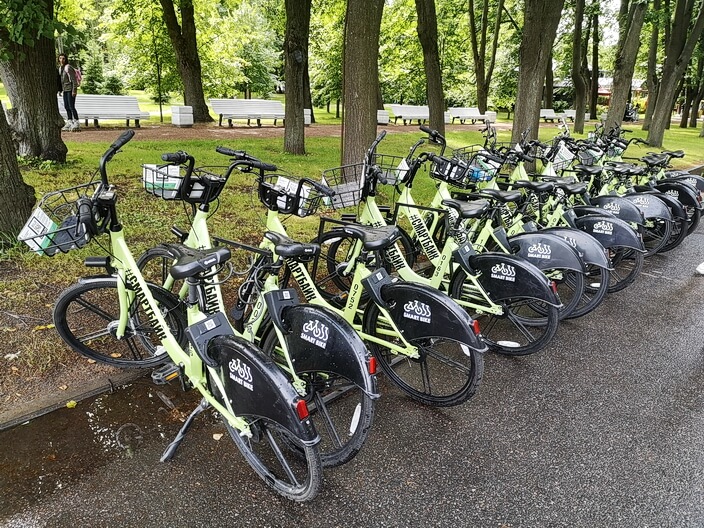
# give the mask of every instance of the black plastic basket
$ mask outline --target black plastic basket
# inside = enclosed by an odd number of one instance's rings
[[[498,172],[499,168],[498,164],[493,165],[487,160],[483,160],[478,152],[477,153],[468,161],[456,158],[448,158],[435,156],[431,165],[430,174],[431,178],[445,182],[454,187],[465,189],[473,188],[477,183],[489,181],[495,177]]]
[[[95,181],[46,194],[40,201],[20,232],[17,240],[24,242],[34,251],[40,255],[52,256],[59,252],[65,253],[71,250],[85,246],[90,239],[91,235],[86,229],[85,225],[79,221],[79,213],[90,215],[92,211],[92,198],[101,182]]]
[[[299,179],[288,175],[268,174],[259,183],[258,190],[260,199],[265,206],[271,210],[286,214],[291,214],[301,217],[309,216],[317,211],[323,200],[323,196],[313,187],[304,183],[302,185]]]
[[[322,183],[332,189],[336,193],[328,202],[333,209],[341,209],[358,205],[361,198],[361,183],[363,180],[365,167],[365,163],[357,163],[323,170]]]

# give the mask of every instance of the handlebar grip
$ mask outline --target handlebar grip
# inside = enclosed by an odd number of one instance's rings
[[[215,150],[217,151],[215,152],[231,157],[236,158],[240,158],[245,153],[242,151],[236,151],[226,147],[221,146],[217,146]]]
[[[327,186],[321,183],[315,181],[309,178],[302,178],[302,182],[309,184],[315,188],[319,192],[323,194],[328,197],[332,197],[336,194],[334,190]]]
[[[263,162],[259,160],[249,160],[249,165],[254,168],[260,169],[266,172],[273,172],[278,170],[278,167],[276,165]]]
[[[430,128],[430,127],[426,125],[422,125],[418,128],[420,128],[420,130],[431,135],[431,136],[436,134],[437,132]]]
[[[127,143],[134,137],[135,133],[133,129],[128,129],[120,135],[116,141],[111,145],[111,149],[118,150]]]
[[[171,163],[184,164],[188,159],[188,154],[182,151],[174,153],[164,153],[161,157],[163,161]]]

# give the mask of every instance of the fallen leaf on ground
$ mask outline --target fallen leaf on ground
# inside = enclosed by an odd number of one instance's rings
[[[67,390],[68,388],[68,386],[66,385],[63,385],[59,386],[59,389],[62,390]]]
[[[75,408],[77,404],[77,402],[73,400],[66,402],[66,407],[69,408]]]
[[[218,441],[222,438],[223,434],[221,433],[217,433],[213,434],[213,439],[217,441]]]

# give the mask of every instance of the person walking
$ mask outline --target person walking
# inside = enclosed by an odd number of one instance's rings
[[[70,64],[66,54],[62,53],[58,56],[59,66],[59,72],[61,80],[61,86],[63,97],[64,107],[67,114],[67,118],[66,123],[62,130],[79,131],[79,123],[78,114],[75,106],[78,84],[75,69]]]

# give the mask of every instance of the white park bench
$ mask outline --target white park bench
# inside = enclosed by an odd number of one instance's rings
[[[571,120],[573,123],[575,120],[576,114],[576,110],[574,109],[566,109],[564,112],[564,117]],[[590,119],[590,113],[586,111],[585,116],[585,121],[589,121]]]
[[[84,120],[87,127],[88,121],[92,119],[95,127],[99,127],[99,119],[111,120],[126,119],[126,126],[130,127],[130,120],[134,120],[135,127],[140,128],[140,120],[150,118],[149,112],[141,111],[136,97],[132,96],[110,95],[78,94],[76,98],[76,109],[78,113],[79,120]],[[60,94],[58,97],[59,111],[64,118],[68,118],[63,103],[63,98]]]
[[[278,119],[284,121],[285,115],[285,110],[283,105],[280,101],[256,99],[227,99],[211,98],[209,101],[214,113],[219,116],[219,125],[222,126],[223,120],[227,120],[230,127],[233,126],[233,119],[247,120],[249,126],[252,120],[256,120],[257,126],[261,126],[261,119],[272,119],[276,127]]]
[[[386,104],[385,107],[389,108],[394,117],[394,123],[395,125],[400,118],[405,126],[407,124],[412,124],[413,120],[421,124],[429,120],[429,106],[417,105]],[[444,112],[444,123],[450,123],[451,117],[450,112]]]
[[[540,118],[544,120],[546,123],[549,119],[549,121],[553,122],[558,119],[559,119],[559,115],[555,113],[554,109],[550,108],[544,108],[540,110]]]
[[[467,121],[471,121],[472,125],[477,121],[484,122],[487,120],[491,122],[495,122],[497,117],[497,113],[492,111],[487,111],[482,115],[477,107],[452,107],[448,109],[453,122],[458,119],[462,125]]]

